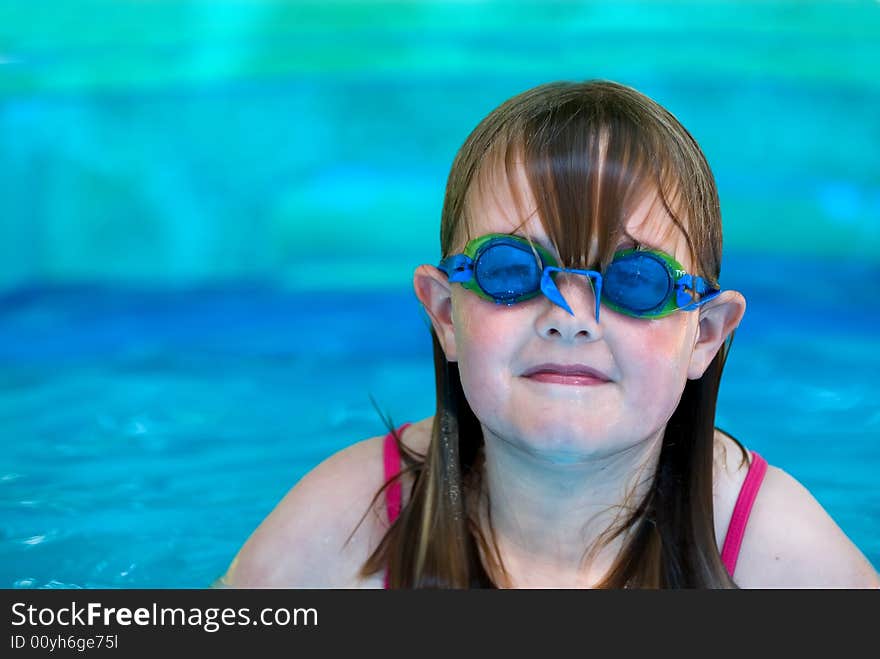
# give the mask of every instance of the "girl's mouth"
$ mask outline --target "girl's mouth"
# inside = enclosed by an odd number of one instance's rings
[[[541,364],[525,371],[522,376],[538,382],[579,386],[593,386],[607,383],[612,380],[602,372],[582,364]]]

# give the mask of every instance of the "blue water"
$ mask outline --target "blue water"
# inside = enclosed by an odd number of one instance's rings
[[[58,587],[203,587],[221,573],[250,532],[303,473],[334,451],[384,429],[369,400],[372,395],[397,423],[433,413],[433,376],[428,333],[416,301],[408,289],[298,293],[251,282],[182,291],[84,287],[19,289],[0,298],[0,519],[0,587],[33,588]],[[743,254],[728,256],[722,281],[745,292],[750,305],[735,341],[720,394],[718,424],[803,481],[872,562],[880,566],[880,408],[880,334],[880,292],[865,283],[878,280],[880,266],[837,262],[832,279],[818,278],[829,264],[795,260],[773,264]]]

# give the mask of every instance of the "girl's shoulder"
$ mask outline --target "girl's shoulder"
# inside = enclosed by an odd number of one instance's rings
[[[733,580],[742,587],[765,588],[880,587],[880,579],[870,563],[809,491],[793,477],[781,469],[768,465],[747,521]],[[752,453],[745,461],[737,443],[722,431],[716,429],[714,499],[716,534],[720,547],[723,543],[738,498],[752,462]]]
[[[382,587],[382,575],[373,575],[365,579],[359,576],[361,566],[380,541],[389,527],[385,497],[376,495],[385,483],[384,452],[385,435],[378,435],[358,442],[330,456],[300,479],[253,532],[233,560],[226,573],[215,585],[219,587],[248,587],[333,588]],[[430,438],[430,418],[407,427],[401,437],[404,446],[422,455]],[[403,492],[408,494],[407,479],[405,475]]]

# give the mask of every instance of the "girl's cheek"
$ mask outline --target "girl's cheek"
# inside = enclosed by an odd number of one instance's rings
[[[687,332],[687,319],[679,313],[659,320],[635,320],[643,324],[634,328],[638,330],[639,338],[638,343],[647,351],[671,356],[679,353],[685,341]]]
[[[468,300],[453,305],[454,330],[459,361],[459,368],[474,371],[483,367],[482,361],[487,357],[487,351],[491,350],[492,342],[492,329],[485,313],[480,313],[480,309],[472,301]],[[462,378],[466,374],[462,373]]]
[[[464,294],[460,293],[453,295],[451,303],[452,305],[452,319],[456,329],[456,334],[460,333],[464,336],[471,334],[472,330],[481,316],[485,316],[485,313],[481,313],[481,305],[482,301],[474,295],[470,293]]]
[[[456,337],[468,344],[490,345],[499,343],[505,340],[512,327],[516,327],[516,321],[513,317],[515,310],[486,301],[471,295],[471,299],[462,299],[457,305],[453,304],[453,316],[455,323]]]
[[[669,387],[686,377],[687,357],[685,346],[687,339],[686,326],[676,319],[675,323],[665,323],[661,321],[640,321],[646,325],[632,329],[637,330],[624,337],[625,345],[620,344],[620,348],[625,354],[619,356],[621,362],[628,363],[632,372],[638,377],[640,373],[648,385],[652,383]]]

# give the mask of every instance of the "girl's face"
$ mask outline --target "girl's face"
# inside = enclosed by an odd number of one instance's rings
[[[676,407],[686,382],[692,369],[691,358],[698,332],[699,311],[680,311],[659,320],[635,319],[602,306],[599,323],[595,319],[595,297],[586,277],[564,273],[555,280],[574,313],[574,317],[542,295],[511,306],[494,304],[455,284],[450,286],[452,329],[445,344],[448,359],[457,360],[464,392],[484,431],[557,463],[577,462],[585,458],[610,455],[659,436]],[[489,233],[513,233],[526,236],[555,252],[539,219],[534,215],[524,222],[511,196],[499,185],[492,193],[473,199],[469,209],[471,238]],[[682,232],[670,221],[657,197],[646,198],[626,221],[625,230],[635,241],[670,254],[691,273],[693,267]],[[585,367],[602,373],[602,379],[549,374],[545,371]],[[526,193],[524,207],[535,208]],[[631,239],[617,247],[633,247]],[[529,191],[521,176],[521,191]]]

